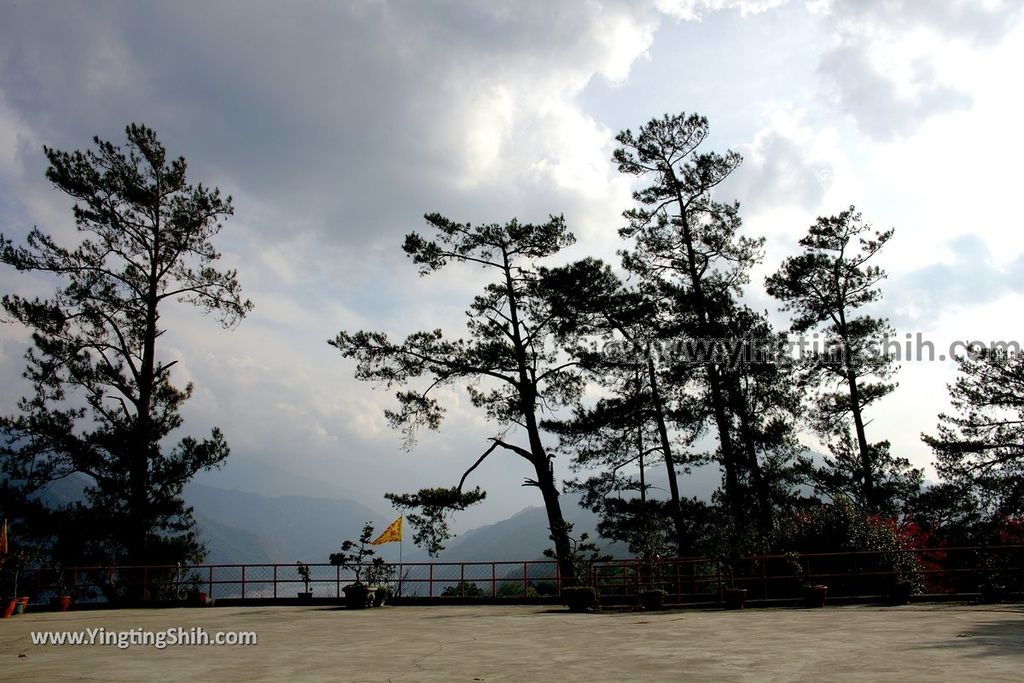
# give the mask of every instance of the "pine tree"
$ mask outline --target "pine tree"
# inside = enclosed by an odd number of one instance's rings
[[[415,332],[398,344],[381,332],[342,332],[330,343],[356,362],[356,377],[390,386],[413,386],[397,392],[398,408],[386,413],[393,426],[403,429],[410,446],[417,427],[438,428],[445,410],[435,396],[439,386],[463,385],[476,407],[481,408],[500,430],[455,487],[427,488],[413,494],[388,494],[394,505],[422,511],[409,521],[418,527],[416,537],[435,553],[447,537],[446,512],[462,509],[484,498],[481,490],[463,491],[468,475],[498,448],[516,455],[527,461],[534,475],[525,482],[541,491],[563,579],[572,582],[571,545],[559,498],[551,457],[541,438],[540,413],[574,402],[583,386],[575,361],[564,357],[559,339],[570,331],[551,314],[538,262],[575,242],[560,216],[542,224],[523,224],[514,220],[504,224],[473,225],[457,223],[434,213],[425,218],[436,234],[432,240],[413,233],[407,236],[403,248],[425,275],[455,263],[474,265],[493,278],[473,301],[467,314],[468,339],[449,339],[439,330]],[[515,443],[510,433],[525,436],[525,444]],[[415,384],[420,377],[427,379],[423,387]]]
[[[716,201],[712,191],[738,167],[742,159],[735,151],[722,154],[699,151],[710,131],[706,117],[681,114],[651,120],[635,134],[626,129],[615,138],[620,144],[613,157],[621,172],[646,179],[649,183],[633,193],[638,206],[623,213],[629,223],[619,231],[622,238],[634,240],[634,248],[624,253],[623,265],[662,299],[661,306],[675,327],[664,329],[665,338],[691,342],[676,369],[678,385],[689,384],[704,395],[718,438],[717,457],[723,469],[725,502],[737,527],[745,521],[743,481],[747,470],[731,406],[736,390],[719,355],[718,344],[729,336],[726,316],[747,280],[749,269],[760,258],[763,241],[742,236],[738,204]]]
[[[165,444],[182,425],[179,409],[192,393],[192,383],[177,388],[170,379],[175,361],[161,357],[158,341],[164,332],[160,315],[173,302],[187,303],[216,314],[225,327],[235,326],[253,306],[242,297],[235,271],[218,271],[213,266],[220,256],[210,242],[233,211],[230,198],[213,189],[187,183],[185,159],[170,159],[152,129],[136,124],[127,126],[125,148],[94,138],[96,150],[66,152],[44,147],[49,164],[47,179],[75,201],[74,218],[84,241],[69,249],[38,229],[31,230],[23,247],[0,235],[0,260],[22,271],[48,275],[60,284],[50,299],[4,296],[3,307],[12,318],[34,331],[25,373],[35,392],[19,402],[19,414],[0,419],[4,440],[0,453],[8,482],[26,496],[47,482],[79,472],[87,477],[87,504],[73,512],[63,544],[78,556],[65,559],[87,563],[170,563],[193,560],[202,555],[190,511],[181,500],[182,486],[198,472],[217,466],[228,456],[229,448],[218,428],[206,438],[182,437],[170,448]]]
[[[937,456],[936,469],[949,488],[958,492],[958,505],[970,499],[972,513],[958,515],[990,530],[982,534],[983,542],[991,542],[994,534],[990,532],[1008,518],[1024,516],[1024,356],[1010,354],[998,349],[976,349],[958,359],[959,375],[949,390],[956,415],[941,414],[937,436],[922,436]]]
[[[813,403],[813,425],[828,445],[833,457],[820,472],[815,473],[816,485],[831,495],[848,494],[863,507],[872,511],[892,508],[920,479],[920,473],[910,468],[907,460],[890,457],[888,442],[869,443],[866,432],[864,410],[893,391],[896,385],[888,381],[897,369],[893,357],[883,352],[881,341],[894,335],[887,321],[857,312],[881,297],[878,284],[886,275],[878,266],[869,264],[891,238],[893,230],[874,232],[853,206],[834,216],[818,218],[800,242],[804,252],[785,260],[779,270],[765,281],[769,293],[783,302],[783,310],[793,312],[792,332],[803,335],[821,329],[825,342],[804,352],[804,377],[807,384],[820,390]]]

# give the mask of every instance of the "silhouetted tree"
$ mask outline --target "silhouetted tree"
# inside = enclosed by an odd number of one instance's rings
[[[863,410],[891,392],[896,386],[888,381],[896,370],[894,358],[881,347],[882,340],[894,336],[887,320],[857,314],[857,310],[881,298],[878,284],[886,275],[878,266],[868,264],[890,239],[894,231],[873,232],[853,206],[835,216],[819,217],[800,242],[804,252],[785,260],[779,270],[765,281],[769,293],[783,302],[783,310],[793,312],[792,331],[801,334],[822,329],[824,338],[821,348],[806,349],[803,359],[806,383],[819,389],[812,410],[814,428],[827,443],[833,457],[816,476],[815,485],[833,495],[843,492],[869,510],[892,507],[896,496],[905,497],[920,479],[920,473],[910,468],[908,461],[890,456],[888,442],[868,443]],[[853,438],[849,433],[849,419],[853,421]]]
[[[655,511],[668,514],[674,529],[676,552],[681,555],[691,550],[680,498],[676,466],[683,463],[672,441],[692,442],[694,426],[685,419],[686,411],[680,409],[682,394],[673,394],[657,351],[663,335],[657,300],[638,289],[627,290],[606,265],[594,259],[587,259],[545,273],[553,309],[575,335],[586,334],[606,342],[601,351],[582,344],[570,349],[589,379],[598,384],[610,395],[589,407],[577,406],[571,419],[545,421],[544,427],[560,435],[560,448],[572,454],[573,470],[599,470],[594,476],[569,482],[569,487],[583,493],[583,504],[599,514],[610,513],[609,505],[619,508],[621,493],[631,491],[639,495],[645,518],[651,518]],[[646,466],[659,460],[664,463],[670,498],[662,504],[647,506]],[[619,470],[635,464],[638,480]],[[691,431],[672,430],[684,423]]]
[[[473,225],[457,223],[434,213],[425,218],[437,235],[431,240],[414,233],[407,235],[403,249],[420,267],[421,276],[438,270],[453,262],[474,265],[494,278],[473,301],[468,312],[468,339],[447,339],[440,330],[415,332],[400,343],[393,343],[384,332],[342,332],[330,343],[356,362],[356,377],[390,386],[405,385],[423,376],[428,382],[422,387],[404,389],[397,393],[398,409],[386,411],[392,425],[403,428],[410,446],[416,427],[438,428],[445,409],[433,395],[437,388],[453,384],[465,386],[475,404],[503,429],[466,472],[457,487],[425,489],[413,495],[390,495],[396,506],[423,509],[423,514],[409,521],[431,524],[440,531],[419,532],[419,538],[438,541],[431,549],[436,551],[446,536],[444,509],[460,509],[483,498],[481,490],[462,491],[468,475],[497,448],[519,455],[530,464],[534,475],[525,484],[540,489],[563,578],[572,581],[571,547],[550,457],[541,439],[540,413],[575,401],[583,385],[574,360],[565,358],[555,340],[567,333],[551,313],[543,280],[536,263],[575,242],[560,216],[542,224],[522,224],[515,220],[504,224]],[[525,445],[516,444],[507,436],[514,427],[525,437]]]
[[[723,375],[727,381],[729,405],[736,427],[739,456],[746,478],[743,490],[748,499],[744,507],[755,512],[760,534],[753,550],[767,551],[780,517],[790,513],[798,482],[802,448],[798,440],[796,425],[802,410],[795,368],[788,355],[780,352],[786,347],[786,336],[774,331],[765,314],[756,312],[744,306],[737,306],[724,317],[731,349],[731,361],[724,366]]]
[[[745,520],[743,483],[745,468],[742,446],[737,443],[737,428],[730,404],[735,394],[735,378],[729,378],[718,348],[711,348],[730,334],[723,315],[732,308],[742,285],[748,281],[748,270],[760,257],[763,241],[741,236],[738,204],[716,201],[712,191],[740,165],[741,158],[736,152],[719,153],[698,151],[710,132],[706,117],[681,114],[651,120],[635,134],[626,129],[616,137],[620,145],[613,157],[621,172],[646,179],[650,182],[633,193],[638,206],[623,213],[629,224],[620,230],[621,237],[634,240],[634,249],[624,253],[623,266],[638,276],[648,290],[657,293],[673,327],[662,330],[671,339],[692,341],[684,358],[676,367],[676,384],[690,383],[702,396],[718,435],[717,457],[724,471],[724,500],[737,525]]]
[[[192,394],[192,383],[178,389],[169,376],[177,361],[162,359],[157,344],[162,334],[161,315],[167,305],[178,300],[217,314],[225,327],[235,326],[253,306],[241,297],[235,271],[217,271],[213,266],[220,256],[210,242],[232,211],[231,201],[215,189],[187,184],[185,159],[169,159],[152,129],[134,124],[127,127],[125,149],[95,137],[96,150],[67,152],[43,148],[50,165],[46,177],[73,200],[77,229],[87,237],[73,249],[62,246],[52,237],[33,228],[23,247],[0,235],[0,260],[20,270],[50,275],[60,283],[51,299],[4,296],[3,307],[10,316],[33,331],[25,375],[33,384],[34,394],[19,401],[19,415],[0,418],[4,475],[25,494],[52,480],[78,472],[88,476],[87,505],[75,513],[73,545],[88,556],[68,559],[99,563],[167,563],[198,558],[203,550],[196,539],[191,511],[180,498],[183,485],[199,471],[218,466],[230,452],[218,428],[203,440],[186,435],[169,449],[166,442],[183,423],[178,409]]]
[[[949,389],[955,415],[940,415],[937,435],[921,437],[936,453],[936,470],[950,488],[958,493],[954,500],[971,502],[969,509],[958,514],[962,521],[985,525],[997,525],[1005,519],[1024,515],[1024,357],[1010,355],[998,349],[974,349],[967,355],[958,359],[959,375]]]

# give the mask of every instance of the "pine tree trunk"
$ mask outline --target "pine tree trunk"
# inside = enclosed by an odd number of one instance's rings
[[[674,525],[676,539],[677,555],[681,556],[687,553],[688,545],[685,522],[681,506],[679,489],[674,460],[665,420],[663,405],[658,383],[653,358],[647,355],[647,366],[652,395],[652,399],[660,441],[665,461],[670,492],[670,511]]]

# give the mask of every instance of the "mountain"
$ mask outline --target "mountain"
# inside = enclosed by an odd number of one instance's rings
[[[352,500],[298,496],[267,496],[235,490],[217,488],[193,482],[186,486],[184,498],[194,509],[211,556],[223,557],[225,562],[240,562],[244,560],[228,556],[231,548],[239,555],[264,556],[263,562],[291,563],[300,560],[310,563],[326,563],[330,553],[337,551],[343,539],[357,539],[364,523],[371,522],[380,531],[390,521],[381,513]]]
[[[243,491],[270,497],[290,495],[354,500],[365,504],[370,502],[363,498],[361,493],[340,486],[331,478],[314,478],[282,467],[270,460],[253,456],[239,457],[232,456],[226,460],[221,468],[198,473],[192,482],[220,489]]]
[[[184,489],[184,499],[194,510],[200,537],[209,551],[205,562],[215,564],[248,563],[293,563],[298,560],[313,563],[326,563],[331,552],[336,552],[343,540],[358,538],[363,525],[369,521],[380,531],[390,520],[388,516],[352,500],[297,495],[268,496],[191,482]],[[53,482],[36,494],[48,507],[57,507],[84,500],[83,490],[89,481],[85,476],[76,474]]]
[[[506,520],[476,528],[459,535],[449,543],[437,560],[442,562],[519,561],[543,559],[543,551],[554,546],[549,537],[547,514],[543,507],[530,507],[522,510]],[[596,529],[598,519],[595,514],[579,506],[579,496],[565,495],[561,497],[565,520],[574,524],[572,536],[577,537],[585,531],[596,542],[603,552],[617,556],[627,556],[628,552],[624,545],[609,542],[597,536]]]
[[[211,564],[254,564],[271,563],[274,557],[265,540],[255,533],[228,526],[202,515],[196,515],[200,541],[204,543],[208,551],[204,562]]]

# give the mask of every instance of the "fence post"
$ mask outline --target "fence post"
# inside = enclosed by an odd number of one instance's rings
[[[336,565],[336,598],[340,598],[341,593],[340,586],[340,565]]]
[[[767,560],[763,555],[760,559],[762,578],[762,599],[767,600],[768,596],[767,572],[766,563]]]
[[[246,565],[241,565],[241,595],[242,599],[245,599],[246,585]]]
[[[208,598],[212,600],[214,596],[213,585],[214,566],[210,564],[209,568],[208,591]]]
[[[491,561],[492,569],[492,575],[491,579],[492,587],[492,598],[496,598],[496,563]]]
[[[524,591],[523,597],[526,598],[528,594],[528,575],[527,562],[523,561],[523,566]]]
[[[460,563],[460,597],[465,598],[465,563]]]
[[[274,563],[273,568],[273,596],[276,600],[277,596],[278,576],[278,565]]]
[[[429,563],[428,586],[428,597],[433,598],[433,583],[434,567],[434,563]]]

